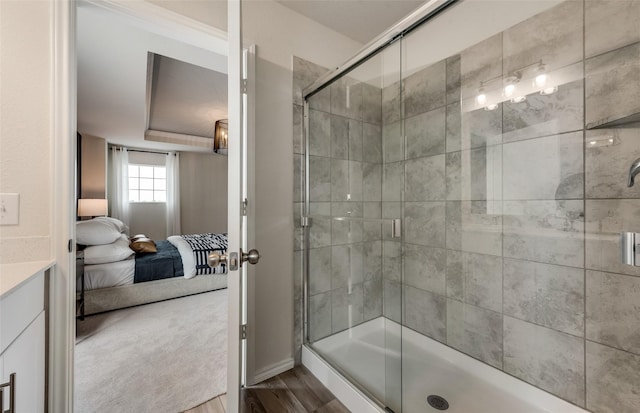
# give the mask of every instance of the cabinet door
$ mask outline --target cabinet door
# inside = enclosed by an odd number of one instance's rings
[[[43,310],[29,326],[6,350],[2,355],[2,382],[8,381],[10,373],[16,373],[16,412],[44,412],[45,360],[45,314]],[[9,407],[8,400],[8,394],[5,394],[5,409]]]

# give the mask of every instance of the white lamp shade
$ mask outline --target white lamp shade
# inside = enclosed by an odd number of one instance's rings
[[[107,199],[78,199],[78,216],[84,217],[89,216],[106,216],[108,209],[108,203]]]

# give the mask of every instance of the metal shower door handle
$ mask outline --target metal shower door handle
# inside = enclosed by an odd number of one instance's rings
[[[627,265],[636,266],[640,266],[640,233],[630,232],[621,232],[620,235],[621,259],[622,263]]]

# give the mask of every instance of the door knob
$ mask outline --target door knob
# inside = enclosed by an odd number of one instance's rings
[[[259,262],[260,256],[259,251],[255,249],[251,249],[248,253],[244,252],[240,249],[241,255],[240,265],[241,267],[243,262],[247,262],[250,264],[256,264]]]
[[[207,262],[210,267],[214,268],[220,265],[221,264],[226,264],[227,262],[227,255],[216,252],[210,252],[208,256]]]

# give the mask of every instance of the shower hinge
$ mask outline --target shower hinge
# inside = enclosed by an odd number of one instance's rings
[[[241,85],[242,89],[242,93],[245,94],[247,93],[247,79],[242,79],[242,83]]]
[[[312,223],[312,218],[307,216],[302,216],[301,219],[301,227],[310,227]]]
[[[249,199],[245,198],[244,199],[242,203],[242,214],[243,216],[247,216],[248,200]]]
[[[247,339],[247,326],[248,325],[244,324],[240,326],[240,334],[242,340]]]

